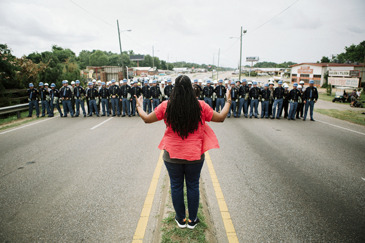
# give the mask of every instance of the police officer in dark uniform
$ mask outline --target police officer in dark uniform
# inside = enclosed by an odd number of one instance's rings
[[[278,83],[278,87],[275,89],[274,94],[274,101],[272,111],[272,118],[270,119],[275,119],[275,115],[276,115],[276,119],[280,119],[280,113],[283,103],[283,97],[284,89],[282,86],[282,81],[279,81]],[[277,114],[276,112],[277,110]]]
[[[213,108],[212,105],[212,96],[214,92],[214,90],[212,86],[211,85],[211,80],[207,80],[207,84],[204,88],[203,90],[204,100],[211,108]]]
[[[26,117],[32,117],[33,111],[33,106],[35,107],[36,111],[36,116],[39,117],[39,108],[37,99],[38,93],[37,89],[35,89],[33,84],[31,82],[29,85],[29,89],[27,90],[29,105],[29,115]]]
[[[85,106],[84,108],[85,91],[80,85],[80,81],[78,80],[77,79],[75,83],[76,85],[74,88],[74,96],[76,107],[76,113],[75,117],[79,117],[80,105],[83,112],[85,118],[86,117]]]
[[[143,103],[143,109],[148,115],[151,111],[151,93],[149,83],[149,81],[147,80],[144,81],[144,86],[142,87]],[[148,112],[147,110],[148,108]]]
[[[255,113],[254,114],[255,118],[258,118],[258,99],[261,92],[259,88],[257,86],[257,82],[254,81],[253,83],[253,87],[250,89],[249,93],[250,101],[251,99],[250,106],[250,118],[252,118],[253,112],[254,108],[255,109]]]
[[[113,78],[112,80],[112,85],[109,89],[110,96],[111,100],[113,115],[111,116],[116,116],[115,112],[116,114],[116,111],[119,117],[120,115],[120,110],[118,109],[119,93],[119,87],[115,84],[115,80]]]
[[[142,90],[141,89],[138,85],[138,82],[136,81],[135,80],[133,86],[130,91],[131,96],[130,101],[131,101],[132,111],[131,110],[132,116],[135,116],[136,110],[136,98],[134,97],[136,94],[137,98],[141,95]]]
[[[304,97],[305,111],[303,121],[305,121],[307,116],[308,111],[308,107],[310,107],[310,113],[311,121],[315,121],[313,118],[313,114],[314,104],[317,102],[318,98],[318,91],[316,87],[314,87],[314,82],[315,81],[311,80],[309,82],[309,87],[307,87],[304,93]]]
[[[127,83],[127,79],[123,79],[123,84],[120,88],[120,90],[119,95],[122,102],[122,117],[125,117],[126,113],[127,113],[128,116],[131,117],[130,110],[130,92],[131,88]]]
[[[293,84],[293,89],[290,91],[289,96],[290,107],[288,120],[295,120],[295,116],[298,105],[298,102],[301,96],[301,92],[297,89],[298,84],[296,83]]]
[[[60,117],[63,117],[63,114],[60,108],[59,104],[59,100],[60,96],[59,92],[55,87],[57,86],[53,83],[51,84],[50,97],[50,112],[49,117],[53,117],[54,115],[54,107],[55,105],[57,109],[60,114]]]
[[[300,119],[299,115],[301,115],[302,118],[303,116],[303,101],[302,96],[303,98],[302,86],[300,85],[298,85],[297,88],[300,92],[301,94],[298,100],[298,105],[296,111],[296,118],[299,119]]]
[[[95,112],[97,117],[99,117],[99,114],[96,103],[96,99],[99,95],[97,90],[98,89],[94,88],[93,83],[89,82],[88,84],[89,88],[87,91],[86,96],[89,100],[89,106],[90,108],[88,117],[91,117],[93,112]]]
[[[246,79],[243,79],[242,82],[242,84],[239,89],[239,104],[238,113],[238,117],[240,117],[241,113],[242,110],[244,115],[247,119],[248,114],[247,116],[248,111],[247,110],[248,106],[249,89],[247,85],[246,84]]]
[[[269,88],[268,88],[270,92],[269,105],[268,112],[268,116],[271,117],[272,115],[272,110],[274,99],[274,83],[271,81],[269,81],[268,86],[269,84]]]
[[[102,86],[99,91],[99,95],[101,99],[101,105],[103,114],[100,116],[105,116],[106,114],[104,113],[107,113],[108,118],[110,114],[109,106],[108,105],[109,101],[108,100],[110,96],[108,87],[107,89],[105,83],[106,82],[102,82],[101,84]]]
[[[65,79],[62,83],[63,83],[63,87],[61,88],[59,94],[60,92],[60,97],[62,100],[63,107],[64,111],[64,117],[67,117],[67,114],[68,110],[71,114],[71,117],[75,116],[74,115],[71,105],[71,101],[72,93],[70,88],[68,86],[67,88],[67,83]]]
[[[288,116],[289,96],[289,92],[290,92],[288,88],[290,87],[286,84],[284,84],[284,90],[285,88],[283,95],[283,106],[282,110],[284,110],[284,118],[287,118]]]
[[[265,85],[264,83],[264,88],[261,92],[261,107],[262,109],[261,114],[261,118],[264,118],[264,116],[267,120],[269,117],[269,112],[270,98],[271,92],[268,88],[269,85],[266,83]]]
[[[50,114],[49,105],[48,101],[47,100],[46,96],[50,94],[49,93],[48,90],[44,88],[43,83],[44,82],[40,82],[39,85],[39,92],[38,90],[40,101],[41,99],[42,111],[42,116],[40,117],[45,117],[45,112],[47,109],[47,114]]]
[[[224,85],[223,87],[223,81],[221,78],[218,83],[220,84],[215,88],[214,92],[215,92],[217,96],[216,105],[216,112],[219,112],[219,109],[223,109],[225,103],[225,99],[226,89]]]
[[[161,94],[161,92],[160,88],[157,84],[157,81],[155,80],[154,79],[152,83],[153,87],[152,85],[150,92],[151,91],[152,102],[153,106],[153,111],[159,104],[159,98]]]
[[[168,79],[167,81],[168,85],[164,88],[164,92],[165,96],[167,96],[166,100],[168,100],[172,92],[173,88],[171,79]]]
[[[235,82],[233,81],[231,81],[231,87],[230,91],[231,95],[231,100],[232,102],[230,106],[229,112],[227,116],[227,118],[230,118],[231,114],[231,110],[235,118],[237,118],[236,108],[237,102],[239,95],[239,89],[235,86]]]

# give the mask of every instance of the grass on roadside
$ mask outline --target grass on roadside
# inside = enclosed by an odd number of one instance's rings
[[[365,115],[361,113],[364,111],[346,110],[324,109],[314,109],[314,111],[328,116],[343,120],[351,122],[356,124],[365,125]]]
[[[201,243],[207,243],[206,237],[206,233],[205,231],[209,228],[205,221],[205,217],[202,212],[203,205],[199,202],[198,216],[200,223],[192,230],[186,228],[181,230],[177,225],[175,221],[175,213],[173,209],[171,197],[171,192],[169,192],[169,197],[167,207],[172,210],[169,214],[163,221],[162,232],[163,232],[161,242],[164,243],[194,243],[192,242]],[[186,184],[184,190],[184,197],[185,205],[187,205]],[[188,212],[187,217],[188,219]]]

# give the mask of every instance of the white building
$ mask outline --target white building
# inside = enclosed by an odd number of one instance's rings
[[[328,82],[334,85],[349,86],[355,87],[359,87],[361,83],[360,77],[363,64],[333,63],[299,63],[291,66],[291,73],[290,77],[292,83],[296,82],[303,81],[308,84],[310,80],[314,80],[315,86],[322,86],[325,82],[324,76],[327,71],[329,71],[329,75]],[[345,70],[347,72],[340,72]],[[339,72],[334,72],[338,70]]]

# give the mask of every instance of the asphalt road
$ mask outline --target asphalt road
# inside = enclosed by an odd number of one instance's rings
[[[165,128],[163,122],[147,125],[138,117],[126,118],[115,117],[111,119],[104,117],[94,118],[47,118],[37,120],[42,122],[15,130],[9,129],[0,131],[0,242],[131,242],[134,234],[160,153],[157,148]],[[240,242],[300,242],[313,241],[336,242],[365,242],[365,166],[364,161],[365,127],[321,115],[315,114],[316,122],[235,118],[228,119],[222,124],[210,123],[218,138],[221,148],[209,152]],[[202,176],[218,241],[227,243],[227,238],[206,164],[203,168]],[[144,242],[151,242],[155,228],[161,190],[157,189]],[[164,168],[160,177],[159,186],[166,172]]]

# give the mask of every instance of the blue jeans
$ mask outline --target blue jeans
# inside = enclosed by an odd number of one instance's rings
[[[243,113],[246,118],[247,116],[248,111],[247,106],[248,104],[248,100],[243,99],[245,98],[241,98],[239,99],[239,103],[238,116],[240,117],[242,109],[243,109]]]
[[[133,116],[135,116],[136,110],[136,100],[133,96],[131,103],[131,112]]]
[[[205,96],[204,100],[212,109],[212,98],[206,97]]]
[[[71,105],[71,100],[64,100],[62,101],[64,112],[64,116],[67,116],[67,112],[69,111],[72,117],[74,115]]]
[[[148,114],[149,113],[151,113],[151,103],[150,99],[143,99],[143,110]],[[148,113],[147,112],[147,106],[148,108]]]
[[[80,104],[84,115],[86,115],[85,109],[84,106],[84,100],[78,99],[74,100],[76,101],[76,116],[80,115],[79,114],[79,110],[80,106]]]
[[[187,193],[188,208],[189,214],[189,219],[193,221],[197,218],[197,214],[199,206],[199,180],[201,171],[204,161],[203,162],[192,164],[180,164],[165,162],[165,165],[168,171],[170,179],[171,189],[171,193],[173,205],[178,219],[182,220],[186,218],[186,211],[185,207],[183,190],[184,186],[184,176],[186,181]]]
[[[225,101],[224,98],[217,98],[216,101],[216,112],[219,112],[219,108],[220,106],[221,110],[223,109]]]
[[[117,98],[111,98],[111,102],[113,114],[113,117],[117,111],[117,114],[120,115],[120,109],[119,111],[118,105],[119,99]]]
[[[266,101],[262,101],[261,104],[262,109],[261,113],[261,117],[262,119],[265,115],[266,118],[268,118],[268,110],[269,106],[269,102],[268,100]]]
[[[103,115],[105,115],[105,109],[107,112],[108,117],[110,113],[109,109],[108,100],[109,99],[104,98],[102,100],[101,98],[101,103]]]
[[[95,98],[94,100],[89,100],[89,108],[90,106],[89,113],[90,111],[89,115],[93,115],[92,114],[95,110],[96,115],[99,115],[96,103],[96,102]]]
[[[153,106],[153,110],[155,110],[155,109],[159,104],[159,99],[157,98],[153,98],[153,103],[152,101]]]
[[[276,108],[278,104],[278,110],[277,115],[276,117],[279,118],[281,109],[282,109],[283,101],[282,97],[281,99],[275,99],[273,104],[272,111],[272,117],[275,117],[276,111]]]
[[[306,119],[308,111],[308,107],[310,107],[310,118],[313,119],[313,113],[314,105],[314,101],[312,100],[306,100],[305,108],[304,119]]]
[[[237,113],[236,115],[236,101],[233,101],[232,99],[232,103],[231,103],[228,115],[229,118],[231,115],[231,109],[233,114],[236,118]]]
[[[295,119],[296,112],[298,104],[298,102],[290,102],[289,116],[288,119]]]
[[[122,109],[123,115],[126,115],[126,112],[129,117],[130,113],[130,101],[126,98],[122,98]]]
[[[35,107],[36,111],[36,115],[38,118],[39,114],[39,108],[37,100],[32,100],[30,101],[29,102],[29,116],[32,116],[33,112],[33,106]]]
[[[42,110],[42,116],[45,116],[45,111],[47,108],[47,113],[50,114],[49,104],[47,100],[41,100]]]
[[[255,117],[257,117],[258,113],[258,99],[253,99],[252,101],[251,99],[250,106],[250,117],[252,117],[253,113],[253,109],[255,109],[254,114]]]
[[[63,116],[63,114],[60,108],[58,100],[56,104],[53,104],[53,102],[51,99],[50,106],[50,112],[51,116],[54,116],[54,108],[55,106],[60,114],[60,116]]]

